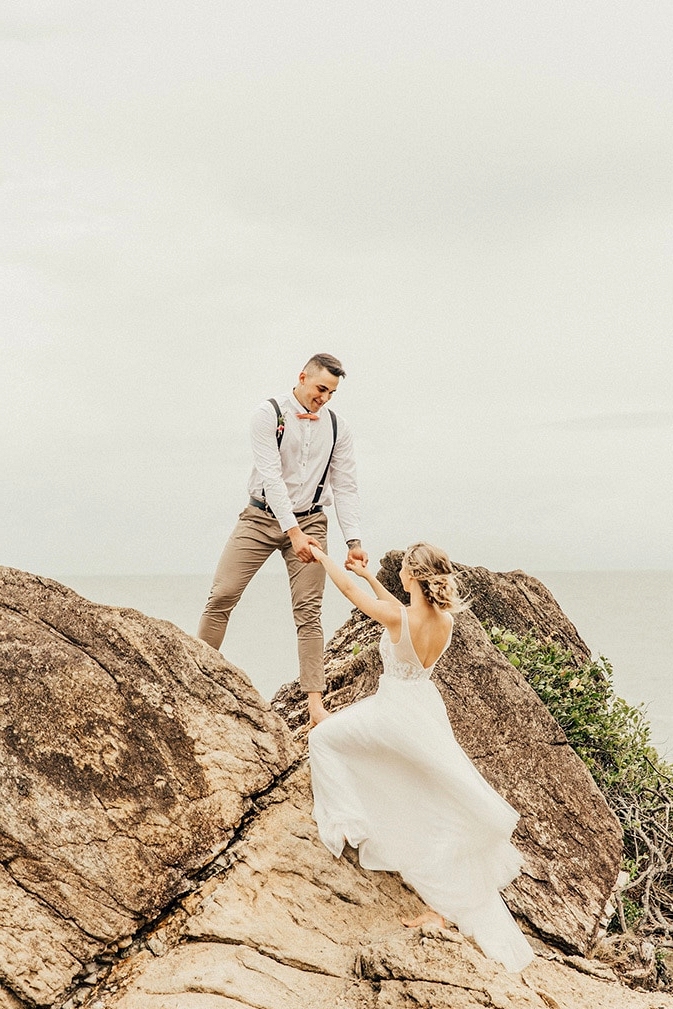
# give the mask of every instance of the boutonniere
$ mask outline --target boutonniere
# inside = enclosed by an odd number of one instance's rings
[[[276,437],[282,436],[285,428],[285,418],[282,414],[278,416],[277,420]]]

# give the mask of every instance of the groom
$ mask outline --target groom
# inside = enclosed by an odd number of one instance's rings
[[[251,428],[253,456],[253,467],[248,486],[250,497],[222,553],[197,636],[219,650],[231,612],[254,575],[275,549],[281,552],[287,568],[297,635],[301,686],[307,695],[310,723],[316,724],[328,715],[321,700],[325,684],[323,653],[324,641],[320,617],[325,578],[323,566],[313,560],[311,543],[327,550],[327,517],[322,509],[333,502],[348,551],[347,563],[355,559],[367,564],[367,556],[360,543],[359,506],[352,436],[347,422],[326,407],[345,374],[341,364],[333,355],[315,354],[303,368],[291,393],[262,402],[253,413]]]

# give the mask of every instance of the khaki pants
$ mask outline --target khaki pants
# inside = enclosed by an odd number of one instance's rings
[[[294,619],[297,632],[301,688],[306,692],[324,690],[324,638],[321,623],[321,609],[325,580],[324,567],[318,563],[304,563],[295,555],[288,535],[281,531],[277,519],[249,504],[243,511],[223,551],[215,573],[212,589],[198,628],[197,636],[218,650],[223,641],[230,614],[253,576],[275,550],[280,550],[288,571]],[[317,512],[296,520],[303,532],[314,537],[327,551],[327,518],[323,512]]]

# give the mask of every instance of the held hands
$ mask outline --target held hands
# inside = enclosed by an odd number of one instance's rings
[[[346,569],[363,578],[367,578],[368,572],[366,567],[368,560],[367,554],[359,547],[349,551],[344,565]],[[327,555],[314,540],[310,546],[311,558],[316,561],[323,562],[328,560]]]
[[[365,552],[360,550],[361,551],[350,551],[345,562],[345,566],[347,570],[351,571],[355,574],[360,577],[366,578],[367,574],[367,567],[368,558]],[[354,555],[359,553],[364,554],[363,558]]]
[[[360,577],[365,577],[365,570],[368,564],[368,556],[361,546],[354,544],[349,550],[345,563],[346,569],[352,571]]]
[[[309,563],[317,559],[311,551],[315,548],[319,549],[320,545],[317,539],[304,533],[297,525],[287,531],[290,538],[294,552],[301,561],[305,563]]]

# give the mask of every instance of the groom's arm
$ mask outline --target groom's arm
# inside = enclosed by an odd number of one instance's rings
[[[277,416],[271,403],[264,402],[253,415],[251,426],[251,436],[254,465],[263,483],[266,501],[279,523],[282,530],[288,534],[294,551],[300,560],[306,563],[314,561],[311,545],[320,546],[319,541],[305,534],[298,525],[296,517],[293,512],[287,488],[282,476],[281,458],[276,436]]]
[[[253,414],[250,431],[254,465],[262,481],[265,493],[265,499],[284,532],[297,525],[286,486],[282,476],[282,471],[280,453],[276,438],[277,417],[272,404],[264,401]]]
[[[338,435],[330,467],[330,483],[338,521],[349,550],[347,560],[358,560],[366,565],[368,558],[361,545],[360,520],[360,503],[358,490],[353,438],[350,427],[340,416],[338,422]]]

